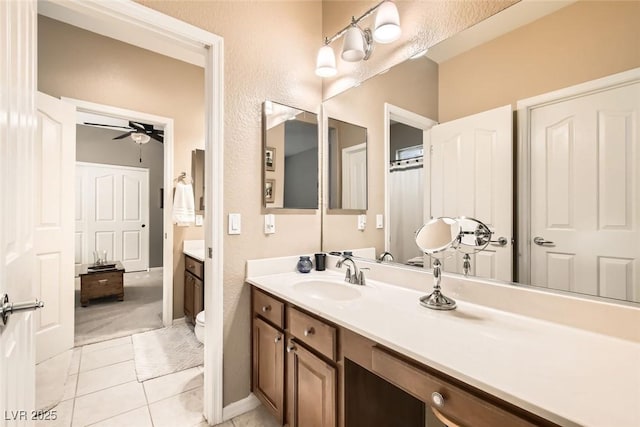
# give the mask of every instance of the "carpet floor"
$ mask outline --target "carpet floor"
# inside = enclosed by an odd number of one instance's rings
[[[136,334],[132,336],[136,374],[139,382],[198,366],[204,364],[204,345],[197,340],[191,324],[184,322],[176,322],[172,326],[143,333]]]
[[[80,304],[80,281],[76,278],[75,307],[75,346],[79,346],[134,334],[155,329],[162,328],[162,269],[155,269],[149,272],[133,272],[124,274],[124,301],[118,301],[113,297],[91,300],[89,306],[83,308]]]

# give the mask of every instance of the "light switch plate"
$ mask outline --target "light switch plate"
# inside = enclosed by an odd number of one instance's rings
[[[366,219],[367,221],[366,215],[358,215],[358,219],[357,228],[359,230],[365,230],[366,226]]]
[[[381,214],[377,214],[376,217],[376,227],[377,229],[381,229],[384,228],[384,222],[383,215]]]
[[[274,234],[275,232],[275,215],[273,214],[266,214],[264,217],[264,233],[267,234]]]
[[[232,235],[236,235],[241,233],[241,214],[237,213],[230,213],[228,217],[228,234]]]
[[[195,225],[198,226],[202,226],[203,224],[203,215],[196,215],[195,218]]]

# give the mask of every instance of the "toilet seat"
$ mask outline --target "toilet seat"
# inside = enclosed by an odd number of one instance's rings
[[[205,311],[202,311],[198,313],[196,317],[196,324],[199,324],[204,325],[205,323]]]

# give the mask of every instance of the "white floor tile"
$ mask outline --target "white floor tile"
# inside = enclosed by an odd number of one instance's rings
[[[73,399],[62,402],[48,412],[42,415],[49,418],[47,419],[38,420],[34,423],[36,427],[69,427],[71,426],[74,403]]]
[[[194,367],[189,369],[149,380],[143,383],[148,402],[151,403],[203,386],[203,371],[198,367]]]
[[[281,427],[276,420],[268,411],[264,406],[260,405],[259,407],[249,412],[236,417],[232,419],[234,427]]]
[[[94,351],[103,350],[107,348],[115,347],[120,345],[127,344],[131,344],[131,336],[127,336],[125,337],[119,338],[103,341],[93,344],[86,345],[82,347],[83,355],[90,353]]]
[[[68,400],[73,398],[76,394],[76,389],[78,376],[79,375],[75,374],[73,375],[69,375],[66,380],[64,388],[64,394],[62,398],[62,401]]]
[[[134,355],[133,350],[133,346],[131,342],[117,346],[105,348],[101,350],[85,353],[84,348],[82,353],[80,367],[80,372],[82,372],[98,368],[133,359]]]
[[[84,372],[80,372],[76,391],[76,396],[80,396],[108,388],[117,385],[136,380],[135,364],[133,360],[123,362]]]
[[[138,408],[143,407],[147,404],[142,385],[136,381],[131,382],[113,387],[90,394],[76,398],[73,419],[73,427],[83,427],[101,421],[106,420],[113,417]]]
[[[78,347],[73,349],[72,356],[69,368],[69,372],[68,373],[69,375],[76,374],[79,372],[80,366],[80,362],[82,350],[83,349]]]
[[[199,388],[194,390],[177,395],[154,403],[149,406],[154,427],[192,427],[197,425],[204,420],[202,415],[203,409],[203,389]]]
[[[47,410],[59,404],[63,399],[65,388],[65,383],[72,356],[72,351],[68,350],[61,353],[36,365],[36,409],[41,410]]]
[[[153,427],[148,406],[142,407],[108,419],[91,425],[93,427]]]

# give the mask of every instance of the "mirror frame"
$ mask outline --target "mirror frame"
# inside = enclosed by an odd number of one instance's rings
[[[309,215],[315,215],[320,209],[322,201],[322,171],[323,159],[321,145],[323,140],[321,132],[321,118],[319,114],[300,108],[268,99],[262,102],[261,109],[261,131],[262,135],[261,142],[262,147],[260,160],[261,164],[261,214],[286,214]],[[318,138],[318,156],[317,175],[318,195],[317,206],[313,208],[296,208],[274,207],[268,207],[267,204],[264,190],[266,185],[266,168],[265,161],[267,145],[267,122],[266,103],[270,102],[289,107],[307,113],[316,115]]]

